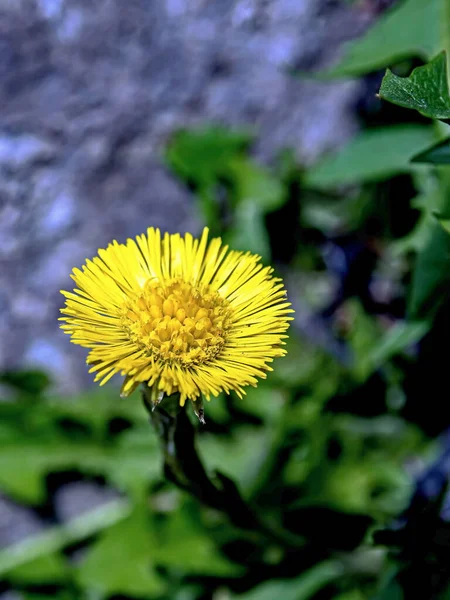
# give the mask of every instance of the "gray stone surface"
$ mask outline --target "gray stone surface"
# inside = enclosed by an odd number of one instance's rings
[[[99,485],[93,482],[84,481],[80,481],[64,485],[58,490],[53,499],[57,519],[61,522],[67,522],[79,516],[88,511],[94,510],[107,502],[118,499],[119,495],[114,490]]]
[[[257,134],[255,153],[263,161],[269,161],[280,148],[293,146],[300,160],[309,162],[324,151],[342,143],[357,127],[352,109],[359,84],[339,81],[330,85],[289,77],[287,67],[307,68],[328,65],[341,50],[342,41],[362,31],[372,15],[346,3],[323,0],[143,0],[0,0],[0,367],[38,366],[48,370],[62,393],[72,393],[88,385],[91,380],[84,365],[85,351],[72,345],[57,327],[58,310],[63,301],[58,289],[71,287],[69,272],[114,238],[122,241],[154,225],[170,231],[198,231],[201,225],[189,193],[166,170],[161,159],[163,145],[174,130],[216,120],[234,127],[253,125]]]
[[[19,542],[28,537],[37,534],[43,530],[43,525],[40,519],[29,509],[15,504],[8,499],[0,495],[0,548]]]

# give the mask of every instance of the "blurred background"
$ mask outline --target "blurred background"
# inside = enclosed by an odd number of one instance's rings
[[[431,213],[449,193],[449,170],[408,163],[411,157],[442,137],[446,126],[381,101],[376,96],[386,66],[403,76],[447,47],[438,16],[448,0],[127,0],[0,0],[0,600],[89,599],[282,600],[400,600],[420,591],[420,598],[448,600],[450,533],[446,493],[449,464],[446,368],[449,330],[450,236],[431,222]],[[159,445],[138,395],[119,399],[119,379],[99,390],[85,366],[86,350],[70,344],[59,328],[60,290],[73,288],[69,273],[113,239],[123,242],[153,226],[165,231],[198,234],[205,224],[234,248],[256,252],[283,277],[296,312],[286,357],[276,362],[273,374],[243,399],[222,396],[205,406],[207,423],[198,433],[198,451],[212,477],[216,470],[236,483],[246,504],[281,535],[234,523],[227,511],[209,507],[164,480]]]

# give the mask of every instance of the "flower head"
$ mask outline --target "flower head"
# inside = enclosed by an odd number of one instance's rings
[[[258,255],[228,250],[219,237],[208,242],[208,229],[204,229],[200,241],[190,235],[161,235],[159,229],[149,228],[147,232],[122,245],[115,241],[71,275],[77,286],[73,292],[61,291],[67,301],[62,311],[62,327],[72,338],[72,342],[90,349],[87,362],[102,385],[118,372],[125,376],[121,394],[128,395],[142,381],[159,393],[179,393],[181,405],[188,399],[194,400],[202,394],[208,399],[224,391],[234,390],[240,396],[245,393],[244,386],[257,384],[258,378],[265,378],[273,358],[285,354],[283,337],[289,325],[291,309],[281,280],[271,276],[274,269],[262,266]]]

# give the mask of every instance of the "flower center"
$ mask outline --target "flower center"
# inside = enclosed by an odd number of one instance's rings
[[[163,283],[153,279],[146,282],[142,292],[133,299],[126,302],[123,308],[122,324],[133,342],[147,351],[149,355],[162,362],[175,363],[185,367],[205,363],[218,355],[225,343],[226,335],[231,323],[231,311],[226,301],[220,297],[218,293],[197,287],[178,279]]]

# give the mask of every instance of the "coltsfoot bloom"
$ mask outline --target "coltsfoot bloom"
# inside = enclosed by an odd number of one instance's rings
[[[233,390],[241,397],[247,384],[256,386],[258,378],[265,378],[273,358],[286,354],[283,346],[292,312],[281,280],[272,276],[273,268],[262,266],[259,255],[230,250],[217,238],[208,242],[208,228],[204,229],[200,241],[188,233],[183,238],[178,234],[161,236],[159,229],[149,228],[146,233],[121,245],[115,241],[71,275],[77,286],[73,292],[61,291],[66,299],[62,328],[72,337],[72,342],[90,349],[87,362],[96,374],[95,380],[105,384],[116,372],[125,376],[121,395],[129,395],[142,381],[159,394],[179,393],[181,405],[188,399],[195,400],[202,394],[206,399]]]

